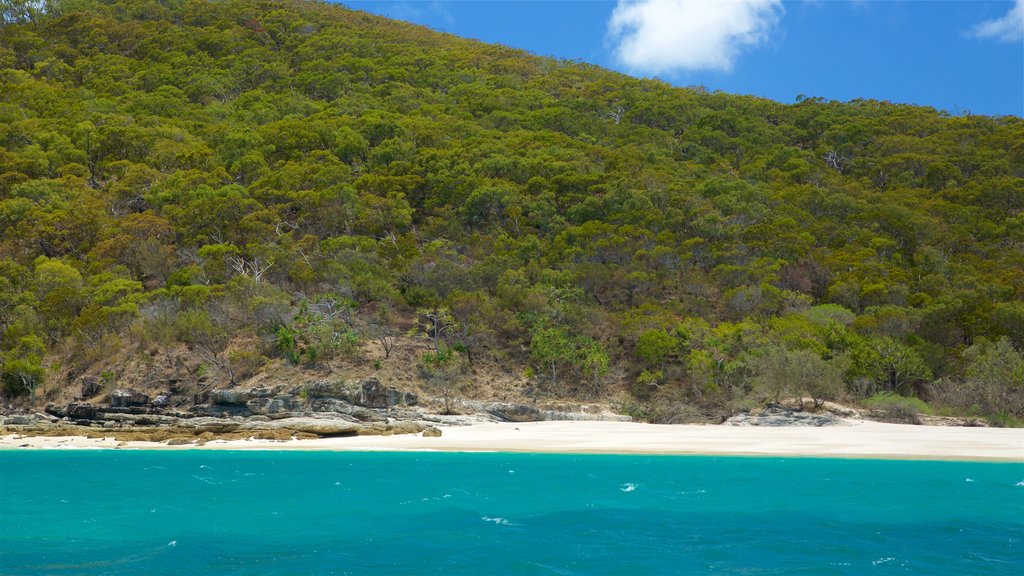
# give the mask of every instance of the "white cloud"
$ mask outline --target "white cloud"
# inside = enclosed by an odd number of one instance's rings
[[[609,36],[615,44],[614,50],[616,58],[628,68],[638,72],[657,74],[691,70],[731,70],[734,61],[743,49],[754,47],[766,41],[784,11],[781,0],[619,0],[608,22]]]
[[[974,27],[973,34],[981,38],[992,38],[1006,42],[1012,42],[1024,39],[1024,0],[1016,0],[1013,6],[1007,14],[1001,18],[982,22]]]

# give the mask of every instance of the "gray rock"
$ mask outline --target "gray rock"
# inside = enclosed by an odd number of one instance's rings
[[[454,415],[428,414],[422,415],[420,419],[430,422],[441,424],[447,426],[467,426],[487,423],[500,422],[500,419],[488,413],[477,413],[472,415]]]
[[[60,419],[50,414],[37,412],[37,413],[33,414],[34,418],[39,421],[56,422]]]
[[[530,422],[542,420],[542,416],[538,408],[526,404],[504,403],[493,403],[488,406],[487,412],[503,420],[513,422]]]
[[[366,407],[371,408],[386,409],[401,402],[401,395],[396,389],[383,386],[378,379],[374,377],[370,377],[360,381],[356,390],[353,395],[352,399],[354,403]]]
[[[290,430],[296,432],[315,434],[319,436],[345,436],[358,434],[363,425],[340,418],[330,418],[292,417],[266,422],[247,422],[241,425],[240,430]]]
[[[68,405],[64,413],[66,417],[77,420],[89,420],[96,419],[98,413],[97,406],[87,403],[73,403]]]
[[[242,424],[240,420],[210,417],[198,417],[182,420],[180,424],[181,427],[194,429],[196,433],[210,432],[213,433],[222,433],[233,432],[239,429]]]
[[[422,435],[424,437],[442,437],[442,430],[434,426],[428,426],[423,430]]]
[[[586,412],[546,411],[541,411],[542,420],[549,421],[603,421],[630,422],[633,420],[631,416],[605,412],[594,413]]]
[[[7,426],[14,425],[29,425],[34,423],[36,421],[32,416],[20,414],[18,415],[13,415],[3,419],[2,424]]]
[[[284,389],[283,385],[275,385],[277,386],[261,387],[257,387],[250,390],[249,392],[252,398],[269,398],[281,395]]]
[[[387,413],[391,420],[422,420],[423,416],[419,411],[395,409]]]
[[[353,406],[348,414],[361,422],[382,422],[386,420],[386,417],[374,410],[373,410],[358,406]]]
[[[159,394],[154,398],[153,402],[153,406],[160,408],[168,407],[170,404],[170,396],[167,394]]]
[[[317,397],[310,400],[309,404],[312,411],[317,412],[350,413],[354,407],[351,403],[335,398],[331,398]]]
[[[244,390],[217,389],[210,392],[210,402],[218,405],[237,406],[244,406],[253,397],[250,391]]]
[[[83,376],[81,379],[80,390],[82,399],[91,398],[101,393],[101,386],[100,381],[98,378],[91,376]]]
[[[195,439],[181,438],[173,438],[166,441],[166,446],[173,446],[192,445],[197,441]]]
[[[169,416],[150,414],[126,414],[105,412],[103,417],[108,421],[120,422],[138,426],[166,426],[175,425],[179,422],[177,417]]]
[[[345,393],[346,388],[343,383],[336,381],[320,380],[322,381],[316,381],[310,384],[305,388],[308,398],[342,398]]]
[[[418,404],[418,398],[416,394],[385,386],[376,377],[370,377],[354,382],[345,382],[322,380],[311,383],[304,388],[305,393],[313,406],[316,399],[335,399],[368,408],[379,409],[387,409],[393,406],[404,404],[410,406]]]
[[[795,426],[809,426],[814,427],[842,425],[843,421],[831,414],[815,414],[804,412],[798,412],[774,406],[770,406],[756,414],[742,413],[734,416],[725,421],[725,424],[736,426],[763,426],[772,427]]]
[[[279,414],[289,412],[295,412],[301,410],[302,404],[299,398],[291,395],[283,395],[270,398],[266,397],[253,398],[246,403],[246,407],[255,414],[268,415]]]
[[[384,432],[385,435],[398,434],[417,434],[424,430],[429,426],[426,423],[418,421],[402,420],[392,421],[385,425]]]
[[[128,388],[126,389],[117,389],[110,393],[109,404],[113,407],[134,407],[147,405],[150,401],[148,395],[133,389]]]
[[[214,417],[218,418],[235,417],[244,417],[253,415],[244,404],[242,405],[196,405],[189,408],[188,412],[198,417]]]

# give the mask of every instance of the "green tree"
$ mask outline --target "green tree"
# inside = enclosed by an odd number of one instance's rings
[[[420,367],[420,375],[428,389],[440,397],[443,401],[445,414],[452,414],[455,400],[467,387],[467,382],[464,375],[464,366],[458,355],[452,350],[446,347],[441,347],[436,353],[424,353]]]
[[[1010,340],[1004,337],[994,343],[984,340],[972,346],[965,351],[965,358],[968,363],[965,376],[971,401],[976,402],[983,411],[989,414],[1008,413],[1020,418],[1024,417],[1024,356],[1014,348]]]
[[[918,353],[908,346],[889,337],[860,340],[851,350],[851,366],[849,374],[854,377],[867,377],[880,392],[893,392],[906,396],[913,395],[915,385],[928,381],[932,378],[932,373]]]
[[[557,377],[559,364],[571,362],[575,355],[571,337],[564,329],[556,328],[541,328],[534,332],[530,341],[530,349],[533,359],[549,367],[551,377],[552,387],[557,386]]]
[[[753,378],[755,390],[772,403],[777,403],[787,396],[794,395],[801,397],[806,394],[811,397],[815,410],[819,409],[825,401],[838,398],[843,389],[843,365],[839,360],[827,361],[809,350],[788,350],[778,346],[770,348],[752,361],[754,374]]]
[[[20,339],[15,347],[8,353],[0,366],[0,380],[4,395],[10,398],[17,397],[25,393],[30,393],[30,403],[34,406],[36,399],[36,391],[43,383],[45,379],[45,370],[42,364],[43,357],[45,353],[45,345],[41,338],[33,336],[25,336]]]
[[[646,331],[640,335],[636,347],[636,355],[649,366],[662,366],[670,357],[676,353],[679,347],[679,342],[674,336],[663,330],[654,329]]]

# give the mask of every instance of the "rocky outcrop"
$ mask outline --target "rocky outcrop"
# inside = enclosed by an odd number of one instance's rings
[[[99,378],[92,376],[85,376],[80,379],[80,397],[83,399],[91,398],[100,394],[101,390],[101,384]]]
[[[382,385],[377,378],[372,377],[360,380],[354,390],[347,389],[344,397],[354,404],[368,408],[385,409],[401,404],[414,405],[418,402],[416,394],[404,393],[398,389]]]
[[[297,396],[291,395],[282,395],[273,397],[262,397],[254,398],[246,402],[246,406],[253,414],[268,415],[276,415],[301,411],[303,407],[303,403]]]
[[[183,420],[179,424],[182,428],[190,430],[197,434],[208,432],[216,434],[223,433],[229,433],[238,430],[244,422],[240,419],[205,417],[196,417]]]
[[[72,403],[74,404],[69,404],[63,414],[54,414],[59,416],[79,420],[89,420],[97,418],[98,409],[95,405],[87,403]]]
[[[830,413],[818,414],[791,410],[776,406],[770,406],[756,413],[740,413],[726,420],[724,424],[735,426],[767,426],[771,427],[794,426],[810,426],[817,427],[826,426],[843,425],[844,421]]]
[[[354,405],[346,401],[335,398],[313,398],[309,400],[309,407],[311,411],[316,412],[341,413],[351,413]]]
[[[374,423],[364,424],[359,431],[359,435],[378,435],[415,434],[421,432],[429,426],[425,423],[420,421],[392,421],[385,423]]]
[[[358,435],[363,426],[361,424],[342,418],[291,417],[265,422],[244,422],[238,429],[243,431],[248,430],[285,430],[316,435],[322,437]]]
[[[311,399],[332,398],[334,399],[341,398],[345,392],[345,387],[344,383],[337,381],[332,381],[322,380],[313,382],[306,386],[305,391],[307,397]]]
[[[486,411],[490,414],[502,420],[512,422],[530,422],[543,420],[543,416],[538,408],[534,406],[524,404],[508,403],[493,403],[488,406]]]
[[[245,406],[253,397],[252,391],[246,390],[224,389],[217,389],[210,392],[209,400],[213,404],[224,406]]]
[[[122,389],[116,389],[109,395],[109,403],[111,407],[135,407],[144,406],[150,403],[150,399],[148,395],[133,389],[127,388]]]
[[[541,412],[542,420],[549,421],[604,421],[627,422],[633,421],[632,417],[606,411],[596,412],[588,412],[580,411],[576,412],[546,410]]]
[[[196,439],[182,438],[172,438],[166,441],[166,446],[173,446],[192,445],[196,443]]]
[[[305,395],[311,400],[311,406],[318,400],[326,399],[343,400],[351,404],[372,409],[388,409],[392,407],[401,405],[414,406],[419,402],[416,394],[391,387],[385,386],[374,376],[357,381],[317,381],[305,386]]]
[[[428,437],[441,436],[441,426],[456,426],[498,421],[525,422],[544,420],[626,420],[630,418],[610,413],[604,406],[545,406],[556,409],[543,411],[534,405],[511,402],[463,401],[459,406],[471,412],[457,415],[425,414],[417,407],[419,398],[413,393],[383,384],[375,377],[358,380],[317,381],[302,385],[278,385],[248,388],[202,389],[175,389],[169,380],[146,390],[161,390],[152,398],[132,388],[119,388],[110,393],[106,403],[75,402],[62,406],[48,405],[45,414],[35,416],[18,414],[0,418],[0,426],[25,431],[60,428],[87,435],[112,434],[121,439],[158,441],[205,442],[216,438],[233,439],[257,438],[270,440],[361,435],[423,434]]]
[[[168,426],[177,425],[181,419],[170,415],[148,414],[137,414],[110,412],[102,412],[102,418],[105,423],[118,423],[135,426]]]

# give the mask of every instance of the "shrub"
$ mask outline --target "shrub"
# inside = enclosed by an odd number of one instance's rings
[[[882,392],[864,400],[863,405],[879,414],[883,420],[892,422],[920,424],[919,414],[931,414],[931,408],[923,401],[917,398],[902,396],[889,392]]]
[[[243,380],[251,377],[262,367],[267,359],[255,351],[240,349],[231,349],[226,354],[226,359],[234,379]]]

